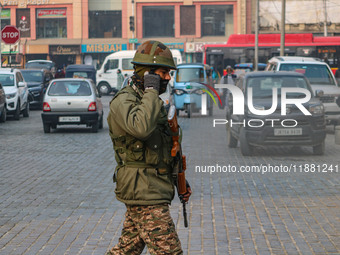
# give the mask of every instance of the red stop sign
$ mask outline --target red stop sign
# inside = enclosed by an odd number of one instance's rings
[[[7,44],[15,44],[20,38],[20,31],[14,26],[8,25],[4,27],[1,32],[2,32],[2,41]]]

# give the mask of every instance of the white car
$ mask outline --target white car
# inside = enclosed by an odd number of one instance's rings
[[[329,124],[340,125],[340,86],[337,82],[330,68],[326,62],[322,62],[318,59],[308,57],[288,56],[284,57],[274,57],[269,60],[266,69],[268,71],[293,71],[304,74],[308,79],[310,83],[315,95],[317,94],[317,91],[323,91],[324,95],[320,97],[320,100],[323,104],[325,108],[325,114],[327,123]]]
[[[0,71],[0,82],[4,89],[6,95],[6,99],[7,115],[13,115],[15,120],[19,120],[21,112],[24,117],[28,117],[30,109],[29,107],[28,96],[29,92],[27,84],[24,79],[19,69],[6,68],[2,68]]]
[[[42,118],[44,131],[46,133],[50,133],[51,129],[56,129],[58,125],[85,125],[92,128],[92,132],[98,132],[98,129],[103,129],[103,107],[100,96],[92,79],[76,78],[63,78],[61,79],[56,79],[51,81],[44,97]]]

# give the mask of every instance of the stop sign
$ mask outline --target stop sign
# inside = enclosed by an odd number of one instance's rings
[[[4,27],[1,32],[2,34],[2,41],[7,44],[15,44],[20,38],[20,31],[14,26],[8,25]]]

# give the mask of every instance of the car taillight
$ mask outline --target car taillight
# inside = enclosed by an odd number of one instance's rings
[[[44,102],[43,105],[43,110],[44,112],[51,111],[51,108],[47,102]]]
[[[96,111],[96,102],[91,102],[88,108],[88,111]]]

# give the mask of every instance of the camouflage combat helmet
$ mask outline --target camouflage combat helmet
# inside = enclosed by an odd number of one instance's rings
[[[139,46],[133,59],[132,63],[137,65],[156,66],[167,67],[171,69],[176,69],[176,65],[172,56],[172,54],[168,47],[166,46],[162,43],[158,41],[146,41],[141,45]]]

